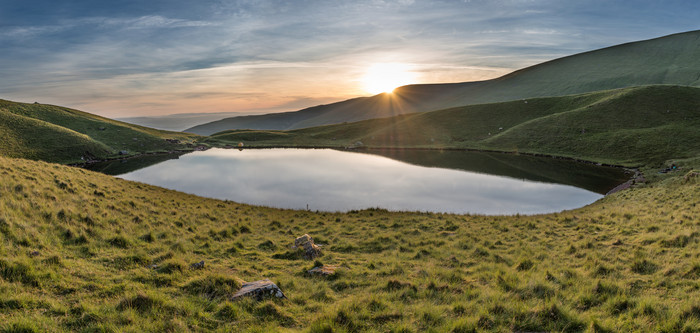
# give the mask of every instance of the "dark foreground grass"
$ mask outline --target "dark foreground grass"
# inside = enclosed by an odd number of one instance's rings
[[[683,170],[662,176],[646,170],[651,183],[617,193],[584,208],[553,214],[530,216],[478,216],[362,210],[344,214],[270,209],[198,197],[59,165],[0,157],[0,332],[82,331],[87,332],[199,331],[426,332],[520,331],[599,332],[639,331],[692,332],[700,331],[700,192],[699,159],[674,161]],[[288,300],[232,301],[228,298],[245,281],[268,278],[283,288]],[[315,263],[301,258],[290,249],[296,236],[310,233],[323,248],[324,255]],[[318,263],[340,265],[339,274],[332,278],[310,277],[304,272]],[[193,269],[190,264],[205,260],[204,269]]]

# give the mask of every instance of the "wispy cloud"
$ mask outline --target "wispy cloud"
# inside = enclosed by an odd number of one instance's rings
[[[77,107],[111,116],[189,112],[231,111],[258,108],[289,110],[366,94],[357,82],[373,62],[404,62],[410,64],[422,82],[449,82],[488,79],[509,71],[558,57],[624,42],[699,28],[700,2],[678,0],[636,3],[598,0],[567,2],[555,0],[480,0],[450,1],[374,0],[347,1],[335,0],[295,2],[278,0],[105,2],[26,0],[14,2],[0,2],[0,78],[0,98],[31,101],[36,100]]]

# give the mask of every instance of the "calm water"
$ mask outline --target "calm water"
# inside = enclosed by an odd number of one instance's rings
[[[614,177],[606,174],[611,168],[600,168],[572,162],[553,171],[541,166],[555,164],[551,159],[528,160],[502,154],[455,152],[441,153],[437,152],[410,152],[410,156],[402,158],[398,152],[380,151],[371,154],[322,149],[248,149],[244,150],[212,149],[207,151],[190,153],[174,159],[151,161],[152,165],[125,173],[111,172],[125,179],[137,181],[207,197],[232,200],[237,202],[282,208],[305,209],[325,211],[345,211],[377,207],[392,210],[492,214],[527,214],[553,212],[580,207],[593,202],[602,197],[605,190],[601,184],[607,182],[604,188],[613,188],[622,176],[618,169]],[[593,191],[574,186],[552,183],[567,173],[571,173],[574,184],[585,183],[581,177],[590,175]],[[93,167],[102,170],[126,170],[130,168],[115,163]],[[496,170],[496,175],[485,174],[489,169]],[[492,155],[502,159],[507,161],[494,160]]]

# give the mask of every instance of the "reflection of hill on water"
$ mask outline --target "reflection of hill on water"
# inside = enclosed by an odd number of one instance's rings
[[[150,166],[169,160],[178,158],[185,153],[170,153],[168,154],[161,154],[147,155],[119,160],[107,161],[89,164],[84,166],[85,169],[98,172],[109,175],[121,175]]]
[[[443,150],[389,149],[370,149],[361,152],[387,157],[396,160],[420,166],[444,168],[474,172],[542,182],[570,185],[601,194],[605,194],[619,184],[629,179],[629,175],[622,168],[606,167],[563,159],[501,153]]]

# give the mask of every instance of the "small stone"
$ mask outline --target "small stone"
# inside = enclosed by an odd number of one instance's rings
[[[244,297],[252,297],[258,300],[260,300],[267,296],[270,297],[283,298],[287,298],[278,286],[268,279],[264,279],[256,281],[244,283],[239,291],[234,294],[231,298],[233,300],[238,299]]]
[[[335,275],[337,270],[340,266],[336,265],[321,265],[323,266],[315,267],[307,271],[309,274],[314,275],[325,277],[329,277]]]
[[[305,234],[301,236],[296,238],[295,241],[295,247],[299,247],[309,242],[312,242],[313,244],[313,239],[307,234]]]
[[[30,258],[31,257],[35,257],[40,255],[40,252],[38,251],[33,251],[29,253]]]
[[[205,264],[203,260],[199,262],[191,264],[190,267],[192,269],[203,269]]]
[[[314,243],[312,238],[307,233],[295,239],[295,247],[304,249],[304,257],[310,260],[318,257],[322,255],[320,247]]]

